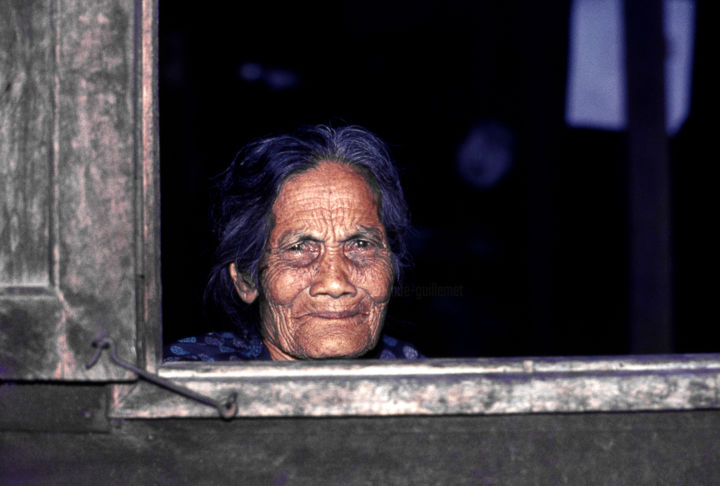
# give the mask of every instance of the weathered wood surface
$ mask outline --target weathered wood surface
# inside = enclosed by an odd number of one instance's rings
[[[54,56],[53,31],[50,17],[45,11],[48,5],[38,2],[4,2],[0,7],[0,251],[0,285],[48,286],[50,282],[50,184],[53,125],[53,96]]]
[[[26,384],[6,382],[0,384],[0,431],[72,432],[94,432],[109,431],[110,424],[106,416],[107,406],[107,390],[103,384],[75,384],[70,386],[60,383]]]
[[[708,409],[720,408],[720,355],[674,355],[645,357],[434,360],[418,362],[371,362],[361,361],[310,363],[168,363],[160,369],[160,375],[179,385],[219,401],[237,393],[238,417],[305,416],[505,414]],[[120,418],[217,417],[219,412],[212,407],[143,381],[131,384],[115,386],[109,404],[109,416]]]
[[[137,300],[138,304],[138,365],[152,372],[156,371],[162,355],[162,333],[160,255],[160,207],[158,97],[158,0],[143,0],[139,5],[140,11],[137,17],[136,38],[140,45],[135,47],[140,71],[137,78],[139,90],[136,107],[138,115],[136,119],[137,153],[141,184],[138,202],[139,207],[136,224],[139,229],[137,236],[138,260]]]
[[[0,436],[0,483],[10,485],[84,484],[227,485],[578,485],[712,485],[720,483],[720,412],[698,412],[498,416],[301,419],[244,419],[227,422],[217,419],[138,421],[116,421],[108,433],[60,433],[6,432]]]
[[[83,365],[92,354],[90,341],[103,331],[113,336],[123,355],[135,360],[138,295],[138,252],[142,252],[143,242],[139,237],[142,212],[138,173],[136,80],[139,73],[136,58],[143,33],[136,24],[136,9],[150,4],[124,0],[62,1],[0,1],[0,213],[0,378],[93,380],[127,378],[125,371],[103,363],[88,372]]]

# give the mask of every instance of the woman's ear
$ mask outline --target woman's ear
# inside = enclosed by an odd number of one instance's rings
[[[229,264],[229,271],[237,292],[240,297],[245,303],[250,304],[258,297],[259,293],[254,283],[243,274],[238,273],[234,263]]]

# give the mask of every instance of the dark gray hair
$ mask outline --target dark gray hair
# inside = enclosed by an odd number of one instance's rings
[[[293,133],[265,138],[251,143],[242,149],[228,168],[214,179],[214,200],[211,204],[212,227],[217,241],[215,260],[205,292],[206,306],[212,306],[226,315],[236,325],[241,324],[244,305],[238,298],[228,271],[229,263],[235,263],[236,268],[254,281],[257,288],[261,290],[259,268],[272,227],[272,207],[284,181],[295,174],[309,170],[324,160],[344,163],[357,169],[365,178],[378,199],[378,216],[385,229],[392,256],[395,279],[399,280],[402,270],[410,259],[404,239],[410,223],[408,208],[401,187],[398,173],[390,158],[385,144],[375,135],[363,128],[356,126],[333,128],[323,125],[302,128]]]

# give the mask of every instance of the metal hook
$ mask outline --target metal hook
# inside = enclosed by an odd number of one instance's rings
[[[237,412],[237,393],[234,392],[224,400],[216,400],[210,397],[205,396],[187,388],[176,384],[171,381],[146,371],[122,360],[116,355],[113,341],[104,334],[93,340],[91,344],[97,349],[91,360],[86,365],[87,370],[91,368],[97,363],[103,350],[108,349],[111,359],[115,364],[136,374],[140,377],[150,382],[186,397],[211,406],[215,407],[222,418],[227,419],[233,418]]]

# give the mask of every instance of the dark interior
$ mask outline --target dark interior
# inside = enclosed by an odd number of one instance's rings
[[[202,294],[213,247],[207,232],[207,180],[228,165],[243,144],[257,137],[312,123],[359,124],[375,132],[388,143],[400,170],[415,229],[409,240],[414,260],[392,302],[386,326],[388,333],[412,341],[429,357],[624,354],[636,351],[630,339],[628,255],[627,131],[569,127],[565,119],[570,2],[519,2],[346,0],[318,2],[233,2],[214,7],[164,1],[160,13],[160,101],[162,202],[163,328],[165,342],[214,329],[203,315]],[[712,20],[706,3],[697,2],[690,116],[667,144],[671,163],[673,326],[667,332],[671,346],[658,352],[716,352],[713,336],[718,317],[712,287],[698,282],[702,274],[716,278],[718,238],[710,233],[718,198],[710,176],[708,105],[717,88],[710,75]],[[469,143],[481,144],[484,160],[465,160],[460,154]]]

